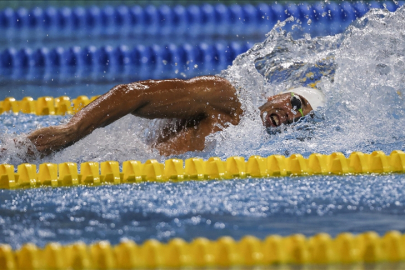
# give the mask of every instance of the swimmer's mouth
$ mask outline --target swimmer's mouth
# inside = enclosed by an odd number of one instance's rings
[[[276,127],[280,126],[281,124],[280,117],[276,114],[273,113],[268,116],[268,121],[267,121],[269,125],[269,126]]]

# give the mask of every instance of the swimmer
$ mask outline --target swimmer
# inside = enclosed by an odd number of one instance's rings
[[[178,119],[178,124],[175,129],[165,129],[152,145],[163,155],[181,154],[190,151],[200,151],[204,149],[206,136],[221,130],[220,126],[238,125],[243,112],[235,87],[227,79],[217,76],[201,76],[186,80],[178,79],[156,80],[150,80],[118,85],[86,106],[72,117],[68,123],[39,129],[29,134],[28,138],[42,155],[47,155],[73,144],[89,134],[97,128],[106,126],[128,114],[149,119]],[[271,97],[259,108],[263,124],[267,128],[276,127],[292,123],[316,109],[324,103],[323,94],[318,90],[310,88],[300,87]]]

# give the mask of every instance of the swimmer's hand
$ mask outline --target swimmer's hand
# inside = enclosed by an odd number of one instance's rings
[[[70,125],[61,125],[59,126],[54,126],[42,128],[30,133],[27,137],[34,145],[39,153],[44,156],[52,153],[68,146],[72,144],[76,141],[75,136],[74,128]]]

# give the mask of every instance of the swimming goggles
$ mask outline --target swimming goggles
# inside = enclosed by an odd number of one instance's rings
[[[302,108],[302,102],[300,98],[298,97],[300,96],[293,95],[295,94],[291,92],[291,98],[290,100],[292,107],[293,110],[298,110],[303,118],[303,116],[304,116]]]

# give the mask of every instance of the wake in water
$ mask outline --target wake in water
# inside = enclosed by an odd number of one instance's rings
[[[291,18],[277,25],[267,36],[266,40],[238,57],[231,66],[220,74],[237,86],[238,92],[245,114],[238,126],[231,126],[208,137],[206,141],[206,149],[202,152],[187,153],[177,157],[184,158],[195,156],[207,157],[216,156],[224,158],[234,155],[240,156],[302,153],[306,155],[315,152],[328,154],[337,151],[348,154],[352,151],[361,151],[368,152],[380,149],[388,153],[395,149],[404,149],[405,145],[405,106],[404,102],[405,76],[405,9],[401,8],[394,13],[384,10],[372,10],[362,18],[353,23],[344,33],[333,36],[312,38],[308,35],[299,34],[300,23]],[[57,163],[69,161],[80,162],[88,160],[98,161],[111,160],[122,161],[132,159],[144,161],[151,158],[165,159],[149,146],[148,139],[154,136],[161,126],[167,124],[166,120],[151,121],[127,116],[107,127],[98,129],[82,140],[64,150],[44,159],[34,159],[29,162],[39,163],[49,161]],[[326,94],[327,105],[312,118],[308,116],[291,126],[283,127],[269,133],[263,127],[258,108],[265,102],[267,97],[300,85],[315,86]],[[12,145],[13,132],[28,132],[36,127],[32,122],[39,122],[44,126],[55,124],[61,118],[2,115],[8,121],[27,121],[23,129],[17,130],[16,126],[7,126],[9,133],[1,135],[2,147],[8,148],[6,155],[1,155],[0,162],[16,164],[20,163],[24,150],[15,150]],[[284,30],[286,24],[295,24],[293,32]]]
[[[237,58],[232,66],[222,73],[244,89],[249,89],[242,96],[249,111],[249,119],[244,122],[251,121],[245,128],[228,129],[211,137],[217,143],[213,154],[221,156],[262,154],[260,155],[302,153],[307,155],[313,152],[328,153],[341,151],[348,155],[351,151],[363,151],[367,152],[380,149],[389,152],[395,149],[404,149],[405,106],[403,96],[405,77],[405,19],[405,9],[401,8],[394,13],[384,10],[371,10],[367,15],[353,23],[344,33],[334,36],[320,37],[311,39],[308,35],[294,41],[292,34],[283,30],[283,23],[274,28],[263,43],[255,45],[251,50]],[[314,85],[325,93],[328,102],[323,110],[319,111],[317,119],[325,119],[321,122],[308,119],[272,135],[259,134],[261,122],[253,116],[258,115],[257,107],[265,102],[266,97],[299,85]]]

